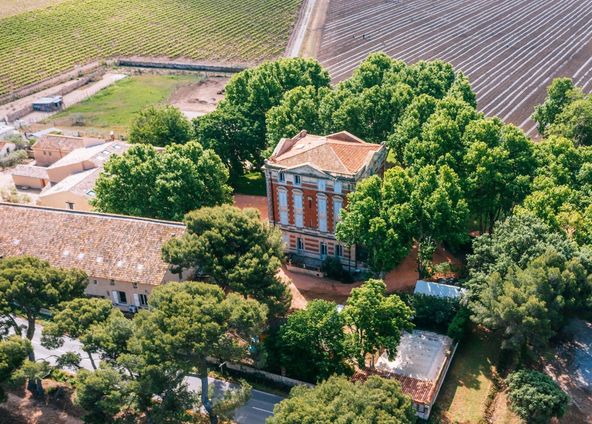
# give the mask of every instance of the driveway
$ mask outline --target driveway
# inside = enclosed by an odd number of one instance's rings
[[[247,403],[236,410],[235,415],[235,421],[240,424],[264,424],[267,418],[273,415],[273,407],[283,399],[282,397],[272,394],[253,389],[251,397]],[[82,349],[82,345],[78,340],[65,337],[64,345],[60,349],[48,350],[41,345],[41,340],[42,326],[37,323],[35,334],[32,341],[33,348],[37,359],[43,359],[55,366],[57,357],[67,352],[77,352],[82,358],[80,365],[83,369],[93,370],[87,355]],[[227,382],[217,380],[210,378],[209,383],[215,386],[215,392],[221,393],[232,386]],[[187,382],[190,390],[200,394],[201,383],[198,377],[188,377]],[[26,327],[26,320],[17,317],[18,324]],[[97,355],[93,355],[97,366],[100,361]]]

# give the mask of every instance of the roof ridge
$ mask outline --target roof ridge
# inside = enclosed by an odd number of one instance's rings
[[[16,207],[17,208],[28,209],[45,210],[51,212],[75,215],[92,216],[99,218],[112,218],[130,221],[139,221],[157,224],[163,224],[176,227],[181,227],[186,228],[185,224],[181,222],[142,217],[117,214],[75,210],[56,208],[44,206],[23,204],[4,202],[0,202],[0,206]]]

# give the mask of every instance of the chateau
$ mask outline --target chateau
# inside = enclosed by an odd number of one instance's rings
[[[265,162],[264,169],[266,178],[268,213],[271,224],[281,229],[287,252],[294,258],[316,267],[328,256],[334,256],[340,258],[344,266],[353,269],[363,266],[363,257],[354,246],[348,247],[338,242],[335,237],[335,230],[341,211],[347,205],[347,194],[355,190],[356,184],[363,179],[375,174],[382,174],[387,153],[385,145],[368,143],[345,131],[325,136],[312,135],[303,130],[294,137],[281,139],[270,157]]]

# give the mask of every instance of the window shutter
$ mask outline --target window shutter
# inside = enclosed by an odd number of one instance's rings
[[[112,294],[113,302],[117,304],[119,303],[119,299],[118,292],[116,291],[112,291]]]
[[[135,293],[134,292],[133,297],[134,305],[138,306],[142,306],[140,304],[139,295]]]

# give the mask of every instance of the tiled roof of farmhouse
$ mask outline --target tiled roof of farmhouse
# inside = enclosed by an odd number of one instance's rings
[[[92,138],[85,138],[51,134],[41,136],[31,149],[50,150],[71,151],[75,149],[104,143],[104,140]]]
[[[181,236],[185,231],[185,227],[182,223],[123,216],[56,209],[14,204],[0,203],[0,257],[31,255],[49,261],[53,266],[66,267],[76,267],[83,270],[91,277],[156,285],[161,284],[169,267],[161,258],[161,245],[171,238]]]
[[[367,164],[374,153],[384,147],[384,145],[368,143],[345,131],[325,136],[312,135],[303,130],[293,138],[282,140],[269,160],[269,162],[287,167],[292,167],[307,164],[312,165],[324,171],[346,174],[355,174]]]
[[[39,166],[18,164],[12,172],[12,175],[44,179],[48,179],[47,168]]]

